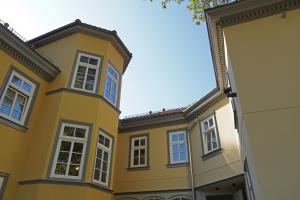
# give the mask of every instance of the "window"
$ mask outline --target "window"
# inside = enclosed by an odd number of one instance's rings
[[[87,54],[81,53],[79,53],[74,71],[73,77],[72,79],[71,88],[82,91],[84,91],[92,93],[96,93],[96,86],[97,84],[100,65],[101,59],[100,57],[92,56]]]
[[[95,162],[94,165],[94,170],[93,181],[95,182],[103,185],[108,186],[109,182],[110,172],[111,159],[112,149],[112,138],[103,132],[99,131],[97,147],[96,152]]]
[[[131,138],[131,150],[130,167],[145,167],[149,164],[147,163],[148,155],[148,136],[137,136]]]
[[[169,133],[169,140],[170,158],[170,164],[184,163],[188,162],[188,156],[187,141],[187,137],[185,129],[184,131],[180,131],[174,132]]]
[[[1,97],[0,102],[0,115],[5,118],[10,120],[18,124],[24,125],[26,120],[33,97],[35,92],[36,86],[34,83],[15,71],[12,71],[4,90]]]
[[[245,160],[244,163],[244,167],[245,175],[246,183],[248,194],[250,198],[250,200],[255,200],[255,196],[254,192],[251,178],[248,165],[247,160]]]
[[[106,80],[104,93],[104,97],[110,102],[114,105],[116,106],[117,102],[118,85],[119,81],[119,74],[112,66],[108,65],[107,70]]]
[[[211,115],[202,121],[201,122],[201,128],[203,141],[203,145],[204,153],[206,154],[211,152],[220,148],[218,136],[214,114],[211,114]]]
[[[80,179],[82,175],[83,171],[84,159],[86,150],[89,127],[88,126],[84,126],[67,123],[62,123],[55,153],[51,172],[50,176],[52,177],[61,178]]]
[[[5,173],[1,173],[0,171],[0,199],[2,199],[5,189],[5,188],[8,178],[9,175]]]

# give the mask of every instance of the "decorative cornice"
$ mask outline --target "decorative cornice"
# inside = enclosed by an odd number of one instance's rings
[[[291,10],[296,9],[300,7],[300,0],[241,0],[237,2],[222,6],[206,10],[206,19],[210,41],[211,46],[213,55],[215,71],[218,72],[219,69],[220,71],[221,80],[219,80],[223,87],[223,88],[227,87],[227,78],[225,62],[224,41],[223,32],[223,28],[226,27],[242,23],[285,12]],[[218,76],[218,73],[215,74]]]
[[[21,63],[26,67],[39,76],[43,79],[49,82],[55,78],[60,72],[59,68],[47,60],[25,43],[13,33],[5,27],[4,26],[0,24],[0,49],[1,49],[8,54]]]
[[[225,27],[245,22],[250,21],[261,18],[277,14],[290,10],[295,9],[300,7],[300,0],[284,0],[273,4],[260,7],[245,11],[234,14],[227,16],[221,18],[218,23],[220,26]]]
[[[15,59],[19,61],[19,62],[23,64],[27,67],[32,71],[38,75],[45,80],[49,82],[52,80],[53,80],[54,77],[49,74],[33,62],[17,50],[13,48],[3,40],[1,38],[0,40],[0,48]]]

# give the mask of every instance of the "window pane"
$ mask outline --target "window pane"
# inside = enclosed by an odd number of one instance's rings
[[[71,142],[67,141],[63,141],[61,142],[60,151],[70,151],[71,146]]]
[[[185,144],[180,144],[179,146],[180,148],[180,152],[185,152],[186,151]]]
[[[108,167],[108,166],[107,162],[103,162],[102,169],[102,171],[106,172]]]
[[[77,74],[76,75],[76,79],[79,80],[84,81],[85,73],[86,75],[86,70],[87,68],[82,66],[78,66]]]
[[[12,84],[13,83],[18,86],[20,87],[22,83],[22,80],[15,76],[14,76],[12,80]]]
[[[140,146],[140,141],[138,140],[134,140],[134,146],[137,146],[135,147]]]
[[[97,59],[91,58],[90,57],[89,64],[93,65],[97,65],[98,61]]]
[[[96,159],[95,168],[100,169],[101,169],[101,160],[100,159]]]
[[[22,89],[28,92],[30,92],[32,87],[31,85],[25,82],[23,82]]]
[[[71,159],[71,163],[76,164],[80,164],[81,160],[81,154],[73,153]]]
[[[0,112],[8,116],[10,112],[11,108],[12,107],[7,106],[3,104],[2,104],[0,108]]]
[[[105,145],[108,149],[110,146],[110,140],[106,138],[105,137],[105,142],[104,147]]]
[[[141,142],[141,146],[145,146],[145,139],[141,139],[140,142]]]
[[[83,87],[83,81],[76,80],[74,86],[76,88],[82,89]]]
[[[207,130],[208,128],[208,122],[206,120],[203,125],[204,126],[204,130]]]
[[[97,158],[102,159],[102,150],[101,149],[97,149]]]
[[[139,156],[139,150],[134,150],[134,155],[132,156],[137,157]]]
[[[176,153],[180,152],[179,151],[178,146],[178,144],[173,144],[172,147],[172,151]]]
[[[62,163],[67,163],[68,162],[69,154],[68,152],[60,152],[58,156],[57,162]]]
[[[68,175],[71,176],[78,176],[79,174],[80,166],[78,165],[71,165],[70,164],[69,169]]]
[[[116,79],[118,79],[118,74],[114,71],[112,67],[108,67],[108,73],[114,77]]]
[[[68,136],[73,137],[74,135],[75,128],[74,127],[70,127],[66,126],[65,125],[63,135],[66,136]]]
[[[104,136],[100,134],[99,137],[99,143],[104,145],[104,140],[105,140]]]
[[[12,117],[14,119],[20,121],[21,119],[22,114],[20,112],[13,110]]]
[[[211,142],[208,142],[207,146],[208,144],[208,151],[211,151],[212,149]]]
[[[103,158],[104,161],[108,162],[108,153],[104,151]]]
[[[74,143],[72,152],[81,154],[83,150],[83,145],[85,144],[81,143]]]
[[[103,172],[102,171],[101,178],[101,182],[106,182],[106,178],[107,174]]]
[[[179,159],[179,154],[177,152],[173,152],[173,161],[178,161]]]
[[[65,164],[57,164],[55,170],[55,174],[61,175],[65,175],[67,167],[67,165]]]
[[[185,152],[180,152],[180,160],[185,161],[186,160],[186,156]]]
[[[209,120],[209,125],[210,127],[214,126],[214,123],[212,118],[210,119]]]
[[[181,133],[183,134],[179,134],[179,141],[184,141],[185,139],[185,133]]]
[[[138,165],[139,164],[138,160],[139,162],[139,158],[138,157],[134,157],[134,165]]]
[[[145,149],[141,149],[140,152],[140,156],[145,156]]]
[[[75,137],[84,138],[85,136],[85,131],[87,130],[80,128],[76,128]]]
[[[172,142],[174,142],[178,141],[178,135],[173,134],[171,137],[172,137]]]
[[[13,99],[15,98],[16,92],[10,88],[8,88],[5,96],[10,98]]]
[[[81,56],[80,58],[80,62],[87,63],[88,63],[89,58],[85,56]]]
[[[94,178],[95,180],[99,180],[100,178],[100,170],[96,169],[95,168],[94,174]]]
[[[6,95],[3,100],[3,104],[9,107],[12,107],[13,101],[14,100],[8,97]]]
[[[93,76],[95,76],[96,72],[96,69],[90,68],[88,70],[88,75]]]
[[[107,76],[106,79],[105,91],[104,96],[108,99],[110,99],[111,83],[111,78]]]

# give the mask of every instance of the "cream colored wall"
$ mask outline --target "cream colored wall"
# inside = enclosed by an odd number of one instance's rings
[[[191,145],[193,162],[193,166],[195,186],[196,187],[202,186],[211,183],[224,179],[242,174],[243,173],[239,149],[238,134],[234,127],[232,108],[227,98],[224,99],[209,108],[198,116],[198,122],[192,126],[191,133]],[[200,126],[200,122],[208,116],[215,113],[220,141],[221,148],[222,148],[219,152],[215,153],[210,156],[206,157],[202,157],[204,154],[202,150],[202,142]],[[192,124],[196,122],[194,121],[189,123]]]
[[[161,190],[188,189],[190,188],[189,167],[177,167],[167,168],[168,160],[167,135],[167,131],[170,130],[182,128],[186,128],[186,124],[181,124],[181,125],[161,127],[127,133],[120,133],[118,136],[118,140],[116,161],[115,176],[114,192],[118,193],[125,192],[150,191]],[[130,136],[144,134],[149,133],[149,164],[150,168],[145,170],[128,170],[129,158],[129,152]]]
[[[258,192],[258,199],[270,200],[289,199],[297,199],[300,195],[297,186],[300,179],[298,171],[300,164],[298,157],[298,153],[300,149],[298,142],[300,138],[297,132],[299,128],[298,121],[300,114],[299,76],[300,72],[299,50],[300,42],[299,38],[300,30],[299,22],[300,16],[300,9],[288,11],[286,17],[282,18],[280,14],[245,23],[232,26],[224,29],[229,55],[231,61],[236,88],[241,105],[249,146],[253,159],[252,168],[254,168],[257,176],[253,176],[254,181],[259,183],[261,195]]]

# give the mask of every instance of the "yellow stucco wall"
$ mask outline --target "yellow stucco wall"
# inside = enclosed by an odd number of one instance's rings
[[[256,176],[253,176],[254,184],[258,183],[261,194],[258,194],[259,199],[271,200],[288,199],[299,199],[300,193],[297,188],[300,178],[298,171],[300,164],[298,157],[300,147],[298,143],[300,137],[297,133],[299,129],[299,112],[300,92],[299,78],[300,70],[299,53],[300,39],[299,41],[300,29],[299,23],[300,15],[300,9],[296,10],[288,11],[285,18],[280,14],[225,28],[224,32],[226,39],[229,56],[231,61],[234,79],[243,114],[247,135],[249,147],[253,160],[250,167],[254,169]],[[245,151],[246,156],[250,152]]]
[[[195,186],[198,187],[224,179],[242,174],[243,173],[240,154],[239,147],[238,135],[236,130],[234,127],[233,116],[231,105],[226,97],[225,98],[209,108],[198,116],[198,121],[193,125],[191,124],[195,123],[195,120],[189,123],[192,127],[190,131],[191,133],[191,147],[193,162],[193,166]],[[221,150],[217,152],[210,156],[205,157],[202,148],[202,143],[200,123],[201,121],[211,114],[215,114],[217,124],[217,128],[219,135]]]
[[[118,143],[116,161],[114,191],[117,193],[125,192],[148,191],[161,190],[182,189],[186,189],[190,188],[189,169],[188,167],[175,167],[173,168],[167,167],[168,161],[167,135],[167,131],[170,130],[182,128],[186,128],[186,124],[183,124],[175,126],[169,126],[138,131],[127,133],[120,133],[118,137]],[[149,169],[135,170],[128,170],[129,162],[129,152],[130,136],[144,134],[149,133]]]
[[[111,62],[120,74],[122,74],[124,59],[110,43],[101,39],[79,33],[77,33],[51,43],[38,49],[43,55],[47,55],[61,69],[61,73],[50,83],[43,80],[31,71],[2,51],[0,51],[0,81],[2,85],[10,65],[13,65],[20,70],[39,83],[39,88],[38,93],[33,105],[33,109],[29,119],[28,130],[24,133],[0,123],[0,132],[1,136],[0,145],[0,155],[1,159],[0,166],[0,172],[2,172],[10,174],[3,199],[53,199],[52,193],[58,196],[54,199],[62,199],[75,189],[78,192],[73,192],[74,199],[96,199],[100,197],[103,199],[110,199],[112,194],[84,186],[74,186],[58,184],[40,184],[18,185],[18,181],[42,179],[48,179],[48,170],[59,124],[62,119],[88,123],[92,123],[92,129],[89,149],[89,153],[87,156],[86,171],[84,182],[92,182],[92,177],[94,161],[99,128],[103,129],[116,138],[114,144],[117,140],[119,112],[101,97],[90,96],[69,92],[63,91],[46,96],[46,92],[61,88],[68,88],[75,57],[77,50],[103,56],[102,64],[99,78],[100,80],[98,95],[103,95],[106,73],[107,62]],[[113,172],[115,162],[113,157],[112,164],[112,170]],[[110,189],[112,188],[113,180],[110,185]],[[115,147],[112,154],[115,155]]]

